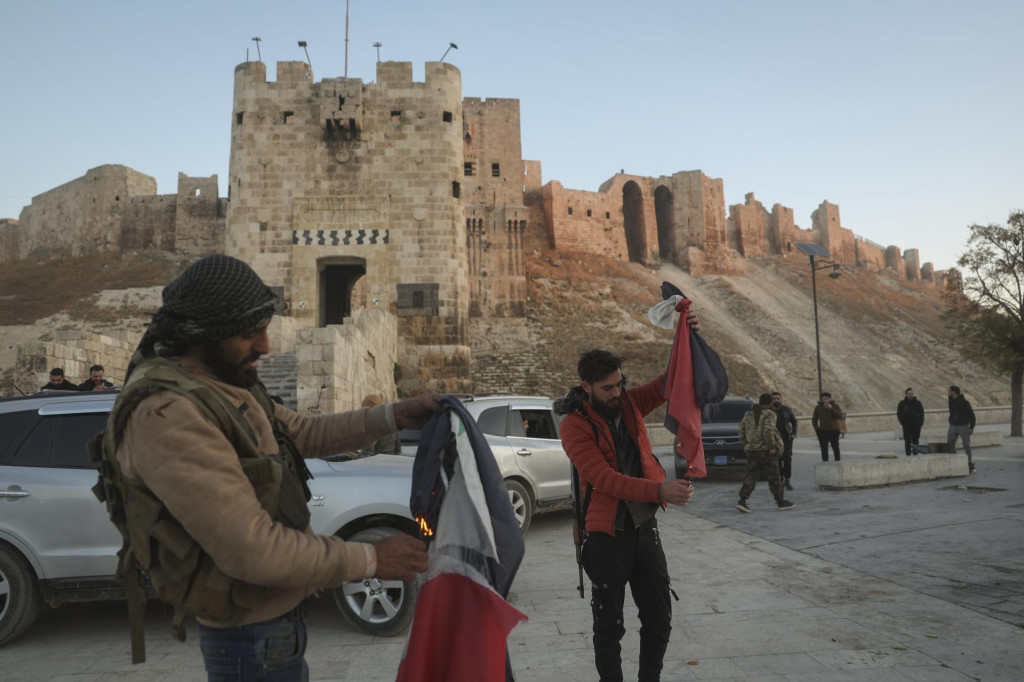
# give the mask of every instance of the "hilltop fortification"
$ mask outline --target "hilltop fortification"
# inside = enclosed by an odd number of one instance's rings
[[[654,268],[667,261],[692,275],[744,275],[752,258],[796,256],[795,242],[821,243],[837,263],[887,273],[897,280],[941,285],[944,276],[920,261],[917,250],[876,244],[842,226],[838,206],[823,200],[805,229],[796,224],[792,209],[777,203],[769,210],[749,192],[743,204],[725,206],[723,182],[696,169],[658,177],[617,173],[595,191],[567,189],[557,180],[543,183],[540,162],[522,159],[519,102],[515,99],[463,97],[459,70],[449,63],[427,62],[424,81],[414,81],[411,63],[379,62],[374,83],[354,78],[316,78],[305,62],[278,62],[276,80],[268,80],[266,63],[242,63],[235,68],[229,171],[225,198],[217,197],[217,175],[202,179],[180,175],[176,195],[158,195],[154,179],[125,166],[105,165],[34,198],[17,220],[0,221],[0,262],[77,256],[91,253],[154,249],[196,256],[220,251],[248,261],[290,306],[280,329],[282,348],[317,347],[319,355],[299,354],[300,400],[321,401],[334,363],[335,326],[348,326],[366,345],[347,359],[376,364],[379,377],[394,375],[405,390],[473,391],[473,327],[490,320],[524,320],[528,305],[527,250],[590,254]],[[394,359],[373,349],[391,343],[398,351]]]

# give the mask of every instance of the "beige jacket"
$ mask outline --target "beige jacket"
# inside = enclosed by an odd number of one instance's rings
[[[242,625],[270,619],[286,614],[316,589],[337,586],[346,581],[373,576],[376,570],[376,555],[373,546],[291,529],[273,521],[261,506],[228,438],[187,398],[162,390],[144,399],[130,416],[117,458],[125,476],[143,481],[226,575],[270,589],[262,606],[248,613]],[[301,452],[306,458],[358,449],[395,430],[393,404],[333,415],[301,416],[277,404],[274,408]],[[231,403],[239,407],[257,435],[262,452],[279,452],[269,419],[248,390],[222,382],[198,358],[178,358],[184,368],[225,395]],[[223,623],[201,620],[205,626],[224,627]]]

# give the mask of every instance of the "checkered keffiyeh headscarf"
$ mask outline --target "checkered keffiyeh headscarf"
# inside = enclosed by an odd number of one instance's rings
[[[142,344],[143,351],[155,349],[156,353],[162,355],[161,346],[178,346],[182,344],[218,341],[255,327],[281,310],[281,301],[263,282],[250,266],[240,260],[224,255],[214,255],[201,259],[192,265],[179,277],[166,286],[162,293],[163,305],[155,315]]]

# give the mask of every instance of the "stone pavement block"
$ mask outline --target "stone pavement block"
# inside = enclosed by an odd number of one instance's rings
[[[894,668],[904,666],[935,666],[937,661],[912,650],[898,650],[891,647],[887,649],[837,650],[813,652],[807,654],[822,664],[828,669],[835,670],[870,668]]]
[[[687,679],[700,680],[742,678],[746,675],[739,666],[730,658],[708,658],[700,659],[687,655],[687,644],[684,638],[677,642],[674,631],[673,638],[666,653],[663,675],[663,679]],[[689,661],[696,661],[697,665],[689,665]]]
[[[912,682],[975,682],[975,679],[949,667],[941,666],[921,666],[907,667],[902,667],[896,669]]]
[[[786,675],[786,682],[907,682],[906,678],[899,669],[860,669],[858,670],[817,672]]]
[[[793,674],[814,673],[824,672],[828,669],[812,657],[804,653],[787,653],[785,654],[775,654],[740,656],[733,659],[737,666],[747,675],[770,674],[779,674],[788,676]]]

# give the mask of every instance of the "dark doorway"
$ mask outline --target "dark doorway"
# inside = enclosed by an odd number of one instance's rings
[[[328,263],[320,263],[319,271],[320,326],[343,324],[344,318],[351,315],[353,307],[353,293],[357,284],[366,274],[364,259],[347,258],[340,261],[336,260]]]
[[[635,181],[628,181],[623,188],[623,206],[624,222],[629,260],[633,262],[645,262],[646,243],[644,228],[643,199],[641,190]]]
[[[655,208],[659,246],[659,255],[662,260],[669,261],[674,261],[676,249],[673,216],[673,208],[674,198],[672,192],[663,185],[656,188],[654,192]]]

